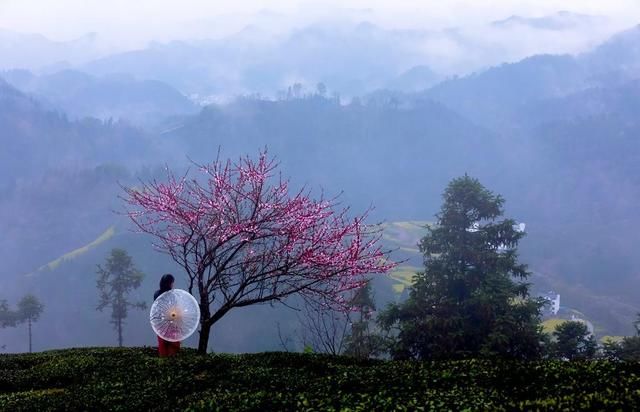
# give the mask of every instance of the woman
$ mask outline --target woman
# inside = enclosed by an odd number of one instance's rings
[[[173,342],[167,341],[158,336],[158,351],[160,357],[165,357],[172,356],[176,355],[180,348],[180,342]],[[154,301],[162,294],[172,289],[175,281],[174,276],[170,274],[166,274],[162,276],[160,281],[159,288],[154,294]]]

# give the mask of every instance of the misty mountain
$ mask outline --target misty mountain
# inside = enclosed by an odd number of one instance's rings
[[[464,77],[449,80],[441,83],[426,91],[423,95],[440,102],[463,115],[481,124],[492,126],[503,125],[517,107],[529,101],[561,96],[585,88],[586,76],[584,68],[571,56],[540,55],[531,57],[513,64],[506,64]]]
[[[0,256],[7,274],[28,272],[70,249],[114,223],[112,211],[118,187],[117,180],[128,176],[127,168],[141,171],[146,164],[160,164],[167,158],[161,144],[152,143],[149,136],[126,124],[86,118],[79,121],[71,121],[63,114],[46,109],[43,105],[0,80],[0,145],[4,148],[0,153],[0,226],[5,234],[0,241]]]
[[[599,16],[595,16],[564,11],[560,11],[550,15],[539,17],[525,17],[517,15],[513,15],[505,19],[495,21],[490,24],[494,27],[507,28],[517,26],[525,26],[538,29],[551,30],[564,30],[581,26],[603,24],[605,19]]]
[[[4,148],[0,153],[0,226],[5,234],[0,241],[0,257],[7,275],[27,273],[96,236],[114,223],[115,216],[112,212],[119,205],[117,196],[120,191],[118,181],[126,182],[132,175],[132,171],[149,173],[154,167],[177,158],[184,161],[184,156],[175,155],[152,136],[123,122],[103,121],[92,118],[70,120],[67,115],[39,102],[32,96],[28,96],[0,79],[0,145]]]
[[[603,118],[610,117],[614,120],[619,120],[623,123],[633,121],[640,108],[640,80],[632,80],[618,85],[616,80],[610,87],[596,86],[560,97],[534,100],[518,107],[514,115],[520,124],[531,126],[548,123],[562,122],[571,119],[572,123],[587,121],[592,118]]]
[[[450,179],[466,172],[478,177],[489,187],[504,195],[513,216],[527,223],[531,233],[523,245],[523,256],[533,269],[546,275],[538,278],[546,284],[573,298],[568,304],[580,302],[587,314],[617,333],[626,330],[633,315],[633,290],[637,289],[640,264],[631,246],[639,241],[640,225],[635,221],[634,200],[640,196],[639,165],[640,151],[636,138],[640,133],[635,115],[640,92],[635,82],[622,88],[589,89],[549,99],[539,103],[533,90],[529,101],[524,98],[512,107],[501,107],[520,127],[508,133],[503,130],[482,128],[429,99],[403,102],[383,93],[368,101],[342,106],[317,97],[276,102],[244,100],[225,106],[212,106],[166,137],[181,141],[194,158],[221,145],[229,153],[237,154],[266,144],[281,159],[284,170],[296,181],[321,185],[325,189],[343,190],[346,203],[362,208],[371,203],[376,207],[376,216],[383,219],[430,218],[439,205],[439,190]],[[511,72],[496,70],[495,84],[509,84]],[[615,296],[622,309],[607,300],[606,296]],[[580,297],[594,295],[590,301]],[[555,117],[540,113],[543,109]],[[553,79],[561,84],[559,75]]]
[[[594,87],[611,87],[620,85],[640,77],[638,69],[640,65],[640,26],[616,35],[591,51],[577,56],[542,55],[530,57],[515,63],[506,64],[464,77],[447,80],[426,91],[424,95],[441,103],[480,124],[492,127],[513,127],[512,116],[526,103],[562,97]]]
[[[329,197],[344,191],[344,201],[365,210],[372,203],[376,208],[376,215],[385,219],[422,216],[425,207],[424,198],[438,200],[439,189],[451,178],[468,172],[482,176],[500,172],[502,151],[494,138],[485,131],[440,104],[425,100],[405,108],[398,107],[392,102],[355,103],[345,106],[331,99],[315,96],[305,98],[277,101],[241,99],[231,104],[210,106],[178,128],[162,136],[164,140],[177,145],[193,159],[200,162],[211,159],[221,146],[225,155],[233,157],[266,146],[281,161],[284,172],[299,184],[309,183],[313,187],[322,187]],[[482,158],[491,155],[495,159],[492,171],[483,165]],[[388,202],[399,197],[408,200],[401,202]]]
[[[190,100],[168,85],[158,81],[146,80],[138,81],[130,75],[111,75],[98,78],[78,71],[66,70],[51,74],[38,76],[26,70],[9,70],[0,74],[9,83],[23,92],[34,95],[38,100],[44,101],[53,108],[64,112],[73,118],[92,117],[103,120],[126,120],[136,125],[150,126],[162,121],[167,117],[194,114],[199,110]]]
[[[624,31],[615,35],[592,51],[579,56],[580,62],[588,68],[591,76],[596,78],[603,82],[625,81],[631,79],[640,79],[640,24],[630,29]]]
[[[345,190],[340,200],[360,212],[372,204],[381,206],[373,213],[379,218],[390,213],[422,213],[424,205],[413,204],[414,195],[409,194],[407,202],[389,201],[408,196],[400,187],[405,185],[419,192],[427,189],[436,203],[441,187],[422,185],[423,176],[407,165],[419,163],[423,158],[433,163],[429,170],[437,169],[436,162],[443,168],[431,178],[443,185],[452,176],[463,173],[464,169],[455,164],[456,158],[471,169],[476,156],[485,144],[473,125],[438,104],[428,102],[409,110],[379,104],[343,106],[336,101],[317,97],[276,102],[243,99],[228,105],[210,107],[190,119],[180,128],[157,137],[177,151],[198,161],[211,161],[221,145],[223,156],[234,157],[239,154],[256,153],[259,147],[268,145],[269,151],[279,159],[285,177],[291,177],[294,188],[307,183],[314,196],[332,197]],[[163,178],[162,172],[134,173],[114,164],[71,171],[43,171],[41,177],[23,178],[7,189],[0,203],[1,225],[7,234],[0,250],[12,287],[4,290],[12,297],[28,290],[41,295],[49,312],[43,316],[43,324],[48,325],[49,347],[104,344],[110,341],[111,331],[107,316],[96,313],[92,306],[95,296],[95,264],[101,261],[111,247],[125,247],[149,276],[141,291],[143,297],[150,296],[156,285],[159,274],[174,270],[182,280],[180,271],[154,251],[147,237],[129,234],[126,220],[111,211],[121,209],[118,183],[134,185],[137,178]],[[275,311],[267,305],[232,313],[214,332],[214,347],[225,351],[250,351],[279,348],[274,318],[281,323],[284,333],[292,334],[297,324],[295,313],[285,308]],[[81,254],[73,252],[92,242],[114,224],[117,233]],[[142,344],[149,340],[149,330],[131,331],[131,344]],[[77,329],[69,333],[61,333],[65,326],[63,318],[76,318]],[[74,306],[58,299],[71,290],[77,295]],[[146,313],[131,313],[131,323],[144,321]],[[93,334],[87,334],[99,321],[105,325]],[[84,136],[90,140],[95,137],[87,130]],[[247,327],[240,330],[235,326],[239,321]],[[60,262],[37,270],[53,260]],[[392,291],[388,284],[384,290],[388,296]],[[32,101],[13,89],[18,97]],[[76,122],[68,122],[70,128],[77,127]],[[16,341],[12,332],[9,346]],[[149,153],[147,159],[160,160]],[[20,171],[12,170],[10,175],[15,176]],[[56,259],[65,254],[72,258]],[[448,165],[447,157],[455,161]],[[403,141],[401,150],[396,146]]]
[[[386,86],[389,89],[404,92],[416,92],[425,90],[430,88],[443,80],[443,76],[440,75],[427,66],[422,65],[418,66],[415,66],[401,74],[389,82]]]
[[[536,56],[517,63],[504,65],[473,75],[443,82],[419,96],[432,98],[508,140],[512,156],[509,174],[500,179],[504,194],[520,218],[526,218],[531,234],[522,253],[535,270],[545,274],[537,279],[548,284],[584,307],[590,307],[589,314],[620,331],[625,329],[619,319],[630,320],[635,309],[633,291],[637,286],[640,263],[632,246],[639,241],[640,226],[635,218],[635,201],[640,195],[639,169],[640,149],[637,139],[640,132],[637,114],[640,107],[640,89],[633,70],[625,70],[639,63],[632,40],[640,31],[636,28],[614,37],[592,51],[579,56]],[[610,66],[606,64],[609,56],[619,62]]]
[[[214,93],[220,90],[221,83],[227,79],[223,78],[217,79],[213,72],[216,66],[211,66],[213,60],[223,59],[224,55],[216,55],[215,51],[197,48],[182,42],[177,41],[164,45],[154,43],[147,49],[130,51],[108,56],[91,62],[84,66],[83,70],[98,76],[104,76],[109,74],[126,73],[139,78],[160,81],[171,85],[184,93],[193,93],[198,92]]]
[[[287,32],[273,32],[255,23],[232,35],[219,39],[193,39],[152,44],[145,48],[106,56],[83,65],[81,69],[100,76],[115,73],[129,73],[141,79],[155,79],[171,85],[186,94],[196,95],[204,101],[254,93],[271,96],[297,82],[312,91],[318,82],[324,82],[329,89],[347,96],[361,95],[379,88],[396,88],[413,92],[418,87],[428,87],[440,80],[440,76],[433,76],[428,70],[447,76],[468,74],[506,61],[513,62],[535,54],[579,52],[594,42],[600,42],[611,33],[607,29],[593,31],[593,27],[606,27],[599,17],[560,12],[548,16],[529,18],[515,16],[504,21],[477,28],[453,27],[441,30],[419,29],[387,29],[367,21],[346,22],[332,21],[299,26]],[[528,38],[527,44],[518,43],[517,38]]]
[[[348,95],[359,94],[383,86],[387,80],[394,77],[408,64],[417,63],[421,60],[419,55],[411,48],[425,36],[425,32],[402,31],[388,31],[366,21],[355,26],[329,25],[314,25],[294,31],[258,65],[248,68],[247,78],[264,71],[263,67],[272,72],[285,74],[280,84],[284,87],[287,78],[312,85],[317,81],[322,81],[333,89]]]
[[[109,56],[89,63],[84,67],[88,72],[100,75],[112,73],[129,73],[141,78],[156,79],[170,84],[187,94],[236,94],[248,92],[273,94],[295,82],[300,82],[311,88],[318,82],[324,82],[332,89],[349,95],[356,94],[382,86],[403,71],[403,67],[415,65],[420,61],[419,54],[411,48],[414,42],[418,42],[423,34],[406,31],[386,31],[370,23],[362,23],[356,26],[332,25],[314,25],[295,30],[266,44],[260,39],[269,36],[257,28],[249,27],[237,34],[221,40],[177,41],[166,44],[153,43],[149,48]]]
[[[80,64],[104,55],[108,50],[95,33],[89,33],[69,41],[53,41],[40,34],[23,34],[0,28],[0,68],[5,70],[19,68],[32,70],[59,67],[68,67],[74,64]]]
[[[640,146],[638,140],[640,125],[636,115],[629,115],[640,98],[640,91],[637,86],[622,93],[614,91],[610,94],[599,91],[562,99],[558,102],[548,102],[551,108],[567,105],[601,107],[617,95],[619,99],[617,103],[630,102],[630,107],[614,103],[599,113],[595,110],[585,110],[582,116],[561,118],[534,126],[527,133],[531,147],[537,152],[536,158],[522,157],[531,166],[528,173],[519,173],[521,181],[526,183],[527,190],[522,192],[523,199],[531,205],[531,216],[536,224],[529,233],[535,244],[526,255],[534,268],[546,274],[552,288],[560,290],[578,307],[585,308],[602,325],[606,325],[617,333],[628,333],[621,319],[631,320],[638,307],[635,291],[639,285],[640,264],[635,246],[640,242],[640,223],[637,219],[636,199],[640,196]],[[582,101],[579,96],[585,96],[589,101]],[[564,114],[575,110],[563,109]]]
[[[147,136],[129,125],[117,122],[105,122],[87,117],[78,121],[70,121],[64,113],[53,111],[40,104],[37,100],[22,93],[0,79],[0,144],[4,149],[0,154],[0,178],[2,182],[20,177],[36,175],[47,168],[55,168],[63,165],[72,168],[84,167],[117,160],[126,164],[139,164],[140,159],[149,154],[149,141]]]

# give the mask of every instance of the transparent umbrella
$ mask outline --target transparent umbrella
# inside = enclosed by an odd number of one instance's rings
[[[172,289],[162,294],[156,299],[151,307],[150,314],[150,319],[151,325],[155,333],[163,339],[172,342],[176,342],[184,340],[194,333],[198,327],[200,319],[200,311],[199,306],[194,297],[185,290],[177,289]]]

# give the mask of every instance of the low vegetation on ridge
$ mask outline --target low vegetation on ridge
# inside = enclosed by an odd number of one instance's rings
[[[640,364],[633,362],[593,361],[587,362],[539,361],[534,362],[474,360],[417,362],[413,361],[359,360],[352,358],[327,355],[273,352],[239,355],[215,354],[200,356],[192,350],[185,350],[175,358],[158,358],[153,348],[92,348],[52,351],[34,354],[0,355],[0,410],[24,411],[79,410],[191,410],[281,411],[342,410],[358,411],[381,410],[407,411],[430,410],[638,410],[640,406]]]

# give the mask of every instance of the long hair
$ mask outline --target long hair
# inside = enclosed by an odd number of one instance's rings
[[[154,295],[154,300],[163,293],[171,289],[171,286],[175,279],[173,275],[171,274],[164,274],[161,278],[159,284],[159,290],[156,291]]]
[[[174,281],[175,280],[173,275],[171,274],[167,274],[163,275],[160,281],[159,286],[162,293],[163,293],[171,289],[171,285]]]

